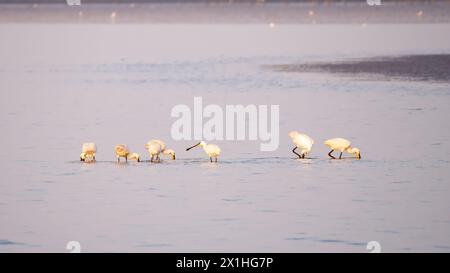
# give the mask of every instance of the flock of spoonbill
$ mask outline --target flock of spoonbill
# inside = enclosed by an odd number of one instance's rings
[[[343,151],[353,155],[358,159],[361,159],[361,153],[359,149],[351,146],[351,142],[349,140],[342,138],[333,138],[325,141],[324,144],[332,150],[328,154],[328,156],[333,159],[337,158],[331,154],[335,151],[340,152],[339,159],[342,159]],[[311,152],[314,141],[312,138],[305,134],[295,131],[288,133],[295,145],[292,151],[295,154],[301,159],[304,159]],[[172,161],[176,159],[175,152],[173,149],[167,149],[165,144],[162,140],[154,139],[149,141],[145,144],[145,148],[151,157],[150,162],[161,162],[160,154],[171,156]],[[222,150],[216,144],[208,144],[204,141],[202,141],[186,149],[186,152],[198,146],[202,147],[205,152],[208,156],[211,162],[217,162]],[[117,144],[115,147],[115,152],[118,163],[123,156],[126,162],[129,160],[135,160],[140,163],[140,155],[137,153],[131,153],[127,145],[125,144]],[[80,161],[89,162],[94,162],[97,149],[96,143],[84,143],[82,146],[82,152],[80,156]],[[295,151],[300,148],[300,154]]]

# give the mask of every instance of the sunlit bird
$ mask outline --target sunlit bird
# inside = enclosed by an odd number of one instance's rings
[[[84,143],[82,146],[82,152],[80,155],[80,161],[88,162],[93,161],[94,161],[96,160],[95,156],[96,158],[97,147],[95,143]]]
[[[149,153],[150,157],[151,155],[151,160],[149,161],[153,162],[154,160],[158,160],[156,161],[160,162],[160,153],[162,152],[162,148],[160,144],[156,141],[152,140],[145,144],[145,147]]]
[[[185,150],[188,151],[193,148],[199,146],[203,148],[205,152],[209,157],[210,158],[210,162],[213,162],[213,157],[215,160],[215,162],[217,162],[219,155],[220,157],[221,150],[218,145],[212,144],[208,144],[204,141],[201,141],[195,145],[190,147]]]
[[[289,134],[293,142],[296,146],[293,148],[292,152],[298,156],[300,158],[305,158],[306,155],[310,153],[311,150],[314,143],[314,140],[307,135],[306,134],[302,134],[296,131],[291,131]],[[299,155],[296,151],[297,148],[301,149],[301,151]]]
[[[351,146],[351,142],[349,140],[342,138],[334,138],[325,141],[324,144],[331,148],[331,151],[327,154],[333,159],[337,159],[331,154],[335,151],[340,151],[340,154],[339,159],[343,158],[342,157],[342,153],[345,151],[356,156],[356,158],[361,159],[361,157],[360,150]]]
[[[128,146],[125,144],[119,144],[115,146],[115,152],[117,159],[118,163],[119,162],[121,157],[125,158],[126,163],[128,160],[129,159],[133,159],[137,161],[138,162],[140,162],[140,158],[139,154],[135,153],[130,153]]]
[[[128,154],[130,153],[127,145],[123,144],[119,144],[115,146],[115,152],[117,159],[118,162],[120,162],[120,158],[123,157],[125,158],[125,161],[127,161]]]
[[[175,151],[172,149],[166,149],[166,145],[165,144],[162,140],[156,139],[157,140],[152,140],[148,142],[155,142],[159,144],[160,144],[161,148],[161,152],[162,154],[171,156],[172,160],[174,160],[176,159],[175,155]],[[147,145],[146,143],[146,147],[147,149]]]

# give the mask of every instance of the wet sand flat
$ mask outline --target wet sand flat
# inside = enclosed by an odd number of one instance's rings
[[[382,57],[377,57],[368,59],[352,60],[338,62],[324,63],[286,64],[263,66],[265,68],[280,72],[297,72],[304,73],[308,72],[337,74],[355,77],[361,77],[365,79],[395,80],[431,81],[450,82],[450,55],[443,54],[431,55],[414,55],[408,56]]]

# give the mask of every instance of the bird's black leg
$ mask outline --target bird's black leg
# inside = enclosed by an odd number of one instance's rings
[[[154,156],[152,154],[151,159],[150,161],[153,162]]]
[[[300,154],[296,153],[295,151],[298,147],[297,146],[293,148],[292,152],[298,156],[300,158],[302,158]]]
[[[217,159],[218,160],[216,156],[215,158],[215,162],[217,163]]]
[[[126,163],[127,161],[127,157],[125,157]]]
[[[213,161],[211,156],[210,159],[211,164]]]
[[[341,151],[339,158],[340,160],[342,158],[342,154],[343,154]]]
[[[332,154],[332,152],[335,150],[331,150],[328,154],[328,156],[332,158],[332,159],[336,159]]]

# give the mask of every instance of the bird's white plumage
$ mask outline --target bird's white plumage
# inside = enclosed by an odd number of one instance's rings
[[[324,142],[327,146],[331,148],[331,150],[329,154],[330,157],[335,158],[331,154],[334,151],[340,151],[341,153],[339,157],[340,159],[342,155],[342,152],[346,151],[348,153],[352,154],[356,156],[356,158],[361,159],[361,153],[359,149],[351,146],[351,142],[349,140],[342,138],[332,138],[334,139],[329,139]]]
[[[127,157],[130,152],[127,145],[123,144],[117,144],[115,147],[115,152],[117,157]]]
[[[145,146],[151,157],[152,158],[151,161],[153,161],[153,159],[155,156],[157,160],[159,160],[160,154],[162,151],[160,143],[156,141],[152,140],[148,141]]]
[[[115,147],[115,153],[118,161],[120,162],[120,158],[123,157],[124,157],[126,161],[129,159],[133,159],[139,162],[140,161],[140,157],[139,154],[135,153],[131,153],[130,150],[126,144],[117,144]]]
[[[95,143],[83,143],[82,148],[82,152],[86,154],[93,154],[97,152],[97,147]]]
[[[342,138],[332,138],[334,139],[329,139],[324,142],[325,144],[326,145],[333,150],[343,152],[351,146],[351,142],[349,140]]]
[[[95,143],[83,143],[82,146],[82,152],[80,155],[80,160],[83,161],[87,162],[88,161],[95,161],[96,154],[97,150],[97,147]]]
[[[216,163],[217,162],[217,158],[220,156],[221,150],[218,145],[212,144],[208,144],[204,141],[202,141],[197,144],[193,146],[186,149],[188,151],[193,148],[199,146],[203,148],[206,154],[210,157],[210,161],[212,162],[212,158],[215,158]]]
[[[292,131],[294,132],[290,132],[289,136],[290,136],[293,142],[296,146],[297,147],[301,149],[301,154],[304,155],[308,154],[311,150],[314,143],[314,141],[312,138],[305,134],[300,133],[296,131]]]
[[[158,143],[160,145],[161,149],[161,151],[164,151],[166,146],[165,147],[165,143],[161,140],[157,139],[153,139],[151,140],[146,144],[146,148],[147,148],[147,144],[151,142]]]
[[[207,155],[211,157],[216,157],[220,156],[221,150],[218,145],[212,144],[207,144],[204,142],[200,144],[201,148],[202,146],[204,150]]]
[[[173,149],[166,149],[166,145],[165,145],[164,141],[163,141],[159,139],[152,139],[154,140],[150,140],[145,146],[148,151],[148,145],[151,141],[151,143],[156,143],[160,145],[160,153],[164,154],[165,155],[170,155],[174,161],[175,159],[175,153]]]

